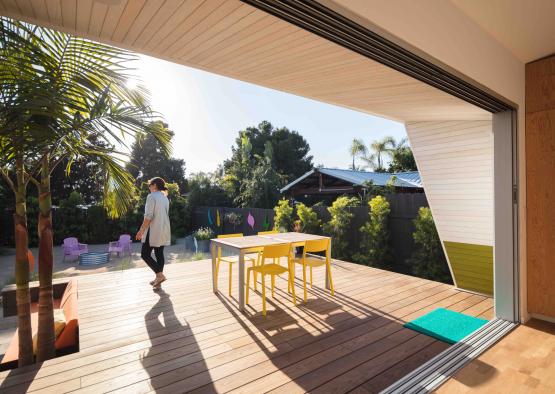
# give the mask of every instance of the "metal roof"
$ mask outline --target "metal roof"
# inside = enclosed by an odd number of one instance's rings
[[[416,188],[423,188],[418,170],[417,171],[393,173],[384,173],[328,168],[316,168],[306,173],[281,189],[282,193],[288,190],[293,186],[299,183],[311,175],[319,172],[325,175],[337,178],[357,186],[362,186],[365,182],[372,181],[375,186],[386,186],[392,177],[396,177],[393,185],[397,187]]]

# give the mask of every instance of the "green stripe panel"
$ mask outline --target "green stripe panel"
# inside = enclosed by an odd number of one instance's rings
[[[452,270],[457,284],[460,288],[490,295],[493,295],[493,246],[444,241],[445,247]]]

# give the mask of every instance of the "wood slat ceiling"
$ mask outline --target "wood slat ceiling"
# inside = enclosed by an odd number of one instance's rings
[[[237,0],[0,0],[0,14],[50,27],[199,69],[325,102],[401,121],[446,120],[481,120],[492,119],[488,112],[308,32]]]

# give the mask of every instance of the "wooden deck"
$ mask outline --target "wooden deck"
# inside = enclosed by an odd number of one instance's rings
[[[162,292],[153,292],[148,284],[153,275],[147,268],[79,277],[80,352],[46,362],[41,365],[0,373],[0,392],[100,393],[110,391],[133,393],[224,392],[323,392],[343,392],[355,389],[361,392],[377,392],[449,346],[401,326],[405,323],[440,306],[484,318],[492,318],[492,299],[458,290],[448,285],[344,262],[334,262],[333,270],[336,296],[332,298],[323,288],[324,281],[323,270],[315,270],[314,288],[310,290],[308,304],[294,307],[290,300],[285,279],[276,280],[276,297],[269,300],[267,318],[261,316],[261,298],[253,293],[245,314],[238,313],[235,287],[233,299],[227,296],[227,267],[222,267],[219,280],[221,294],[216,295],[211,292],[210,264],[207,260],[167,265],[166,272],[168,279]],[[297,295],[302,295],[301,281],[297,280]]]

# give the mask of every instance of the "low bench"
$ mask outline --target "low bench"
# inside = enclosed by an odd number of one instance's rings
[[[58,282],[54,284],[54,309],[62,309],[66,325],[57,338],[55,344],[56,352],[56,356],[77,352],[79,350],[77,301],[78,297],[77,286],[77,280],[73,279],[68,282],[66,278],[66,282]],[[17,329],[12,339],[0,364],[0,371],[16,368],[18,363],[19,343],[18,332]],[[38,287],[31,284],[31,315],[32,335],[36,335],[38,328]],[[9,300],[15,297],[15,290],[7,286],[2,290],[3,302],[7,302],[9,306],[4,305],[4,313],[13,311]]]

